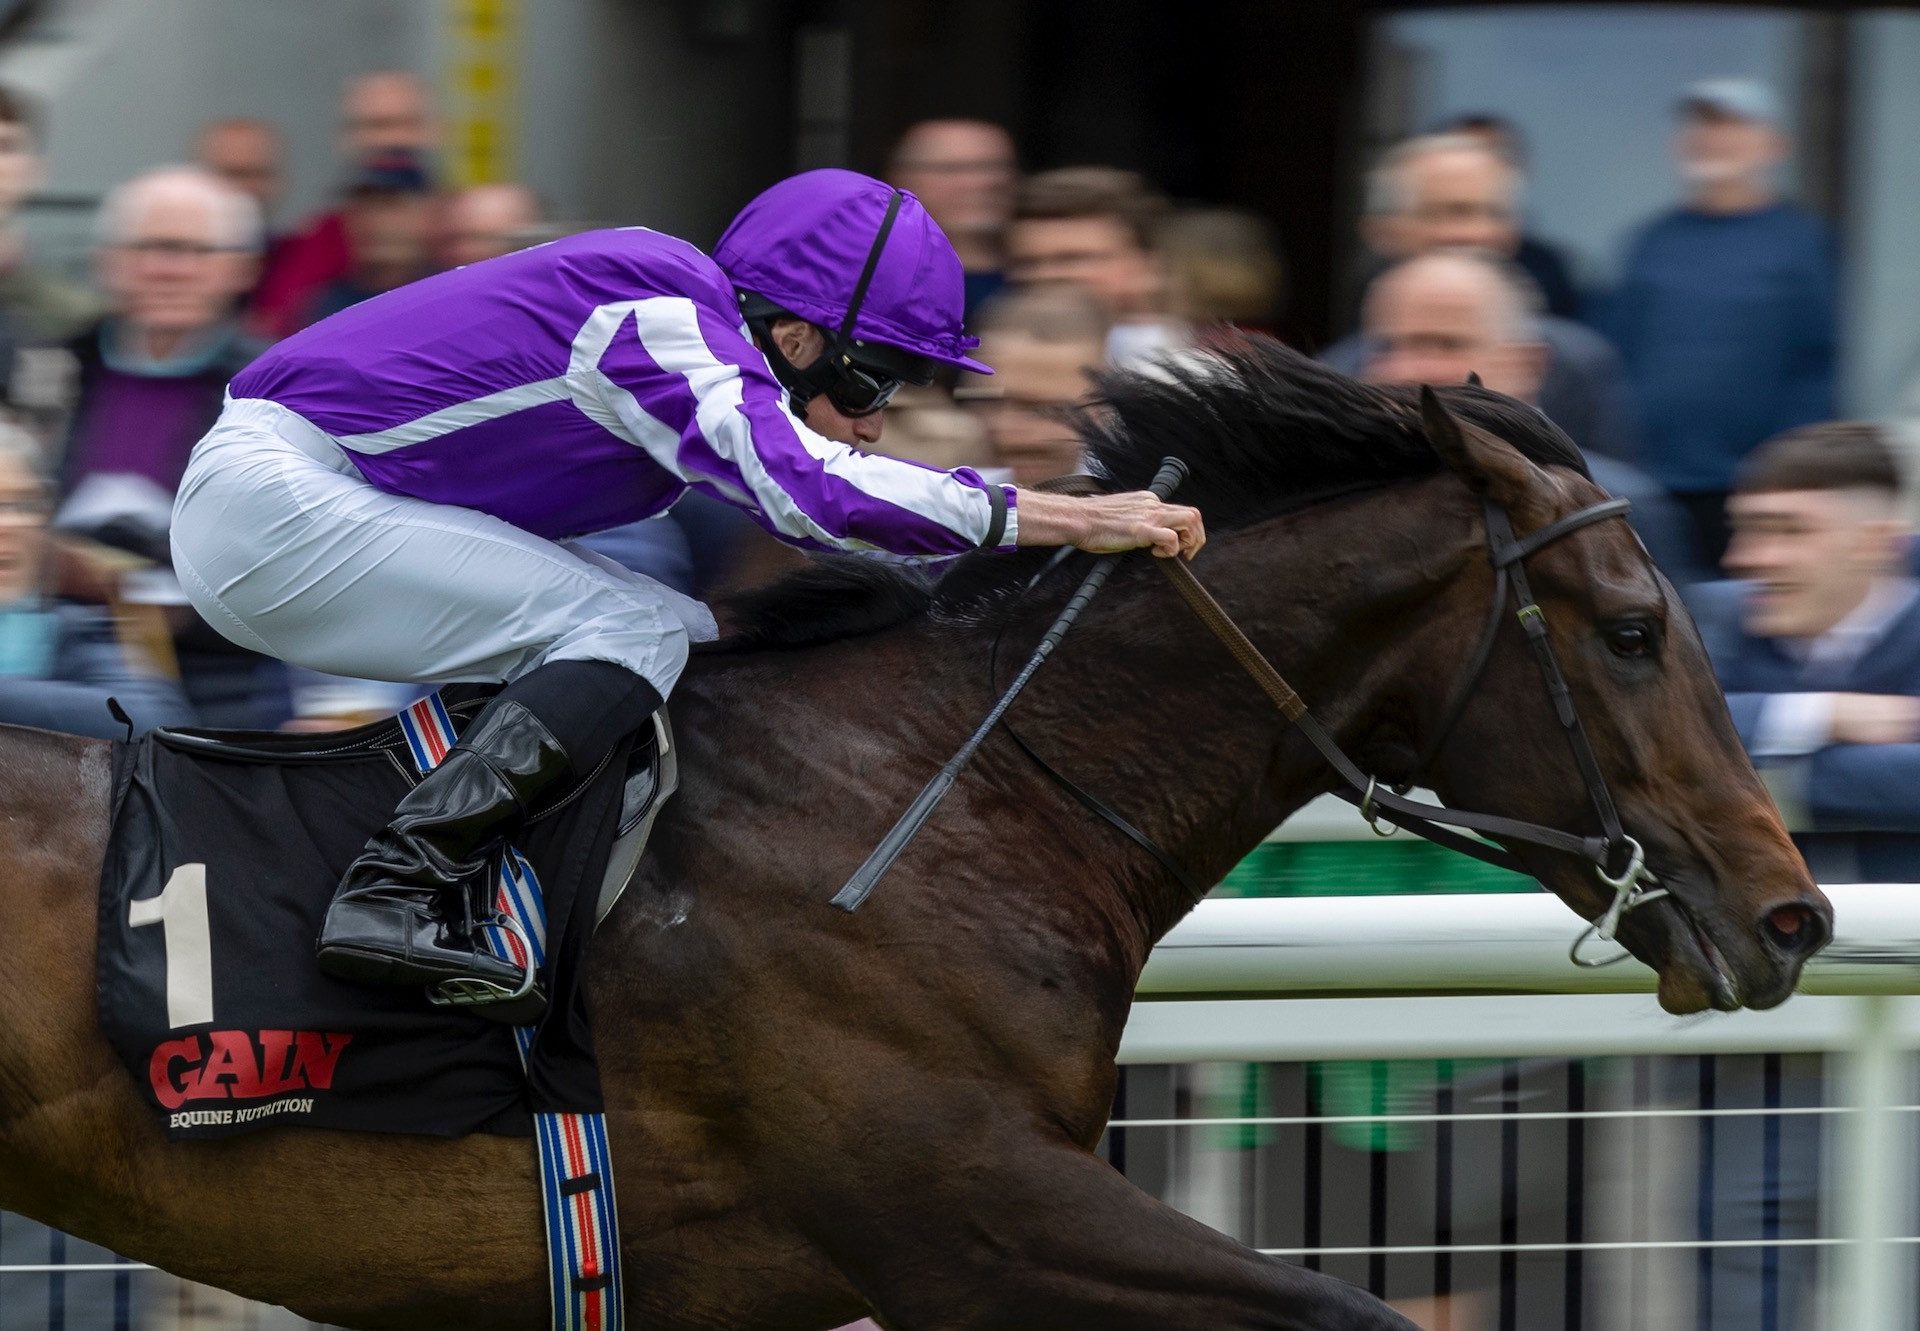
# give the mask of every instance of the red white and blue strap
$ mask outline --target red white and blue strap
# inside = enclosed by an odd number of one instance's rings
[[[614,1184],[604,1114],[536,1114],[535,1123],[541,1166],[555,1327],[616,1331],[622,1326],[623,1299],[617,1226],[613,1208]]]
[[[622,1331],[624,1306],[612,1167],[604,1114],[542,1113],[534,1115],[548,1252],[553,1327],[558,1331]],[[483,931],[496,956],[538,969],[545,964],[547,952],[547,911],[535,869],[516,848],[505,848],[496,885],[496,909],[519,924],[533,950],[530,958],[515,932],[491,924]],[[399,718],[418,771],[423,775],[443,760],[457,738],[450,716],[437,693],[411,705]],[[529,1058],[535,1028],[517,1026],[515,1035],[523,1063]]]

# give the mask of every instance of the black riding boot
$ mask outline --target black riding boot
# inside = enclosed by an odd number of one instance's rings
[[[324,921],[317,949],[320,969],[334,978],[371,984],[426,985],[437,995],[463,995],[477,1013],[514,1024],[531,1023],[544,1011],[544,999],[524,968],[495,956],[473,925],[493,916],[490,899],[476,912],[467,896],[502,842],[514,833],[543,795],[566,777],[589,773],[620,738],[644,723],[661,701],[650,685],[624,669],[601,662],[558,662],[539,668],[497,695],[443,760],[400,801],[393,818],[347,870]]]
[[[568,771],[567,755],[539,719],[519,704],[502,700],[489,707],[467,735],[400,802],[393,817],[347,870],[323,924],[317,951],[321,970],[334,978],[365,983],[438,986],[450,980],[481,982],[504,996],[516,994],[529,980],[522,967],[496,957],[469,923],[475,912],[459,895],[471,890],[503,838],[518,827],[535,798]],[[483,920],[493,915],[490,901],[478,913]],[[523,1017],[528,1006],[516,1002],[516,1017]]]

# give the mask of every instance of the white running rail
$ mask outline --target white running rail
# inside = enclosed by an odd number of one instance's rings
[[[1907,1331],[1911,1318],[1915,1107],[1910,1101],[1920,1035],[1920,885],[1827,886],[1836,909],[1837,939],[1808,967],[1800,995],[1774,1011],[1675,1018],[1662,1013],[1651,997],[1655,976],[1634,960],[1596,971],[1571,966],[1566,953],[1580,922],[1558,899],[1542,894],[1207,900],[1163,941],[1149,961],[1120,1051],[1122,1062],[1143,1064],[1818,1052],[1835,1055],[1839,1074],[1827,1111],[1834,1123],[1837,1236],[1817,1241],[1834,1252],[1824,1324],[1856,1331]]]

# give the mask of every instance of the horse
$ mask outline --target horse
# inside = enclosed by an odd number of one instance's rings
[[[830,910],[827,899],[998,693],[992,662],[1022,660],[1078,578],[1027,555],[969,555],[931,586],[883,566],[826,562],[742,603],[731,636],[696,656],[674,696],[682,778],[637,878],[592,942],[587,965],[617,1178],[629,1318],[644,1328],[806,1331],[869,1316],[898,1331],[1406,1328],[1403,1318],[1355,1287],[1256,1253],[1147,1196],[1095,1154],[1116,1088],[1115,1054],[1148,950],[1194,903],[1165,866],[1092,815],[1000,730],[858,914]],[[1595,817],[1522,633],[1507,623],[1439,754],[1415,773],[1493,594],[1483,502],[1502,504],[1522,535],[1603,498],[1567,438],[1531,409],[1470,384],[1415,393],[1360,384],[1258,340],[1146,373],[1108,376],[1081,428],[1104,484],[1142,487],[1164,454],[1182,458],[1213,539],[1191,566],[1353,757],[1387,784],[1422,777],[1448,804],[1591,832]],[[106,745],[20,729],[0,732],[0,829],[7,864],[0,952],[0,1204],[184,1276],[350,1328],[481,1331],[543,1325],[546,1275],[533,1153],[525,1140],[333,1134],[292,1128],[213,1142],[169,1143],[98,1032],[93,994],[96,881],[108,830]],[[1693,624],[1624,521],[1586,525],[1529,557],[1531,581],[1619,814],[1672,896],[1625,915],[1618,940],[1659,973],[1658,1001],[1671,1012],[1779,1004],[1832,919],[1738,742]],[[1128,557],[1008,717],[1020,742],[1126,816],[1192,881],[1210,883],[1337,777],[1195,622],[1145,554]],[[1610,902],[1588,864],[1566,853],[1514,844],[1531,873],[1588,919]]]

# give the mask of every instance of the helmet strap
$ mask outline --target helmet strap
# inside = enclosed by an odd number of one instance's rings
[[[846,314],[838,331],[838,341],[843,345],[851,340],[857,315],[862,305],[902,203],[904,193],[896,188],[891,194],[884,215],[849,302]]]

